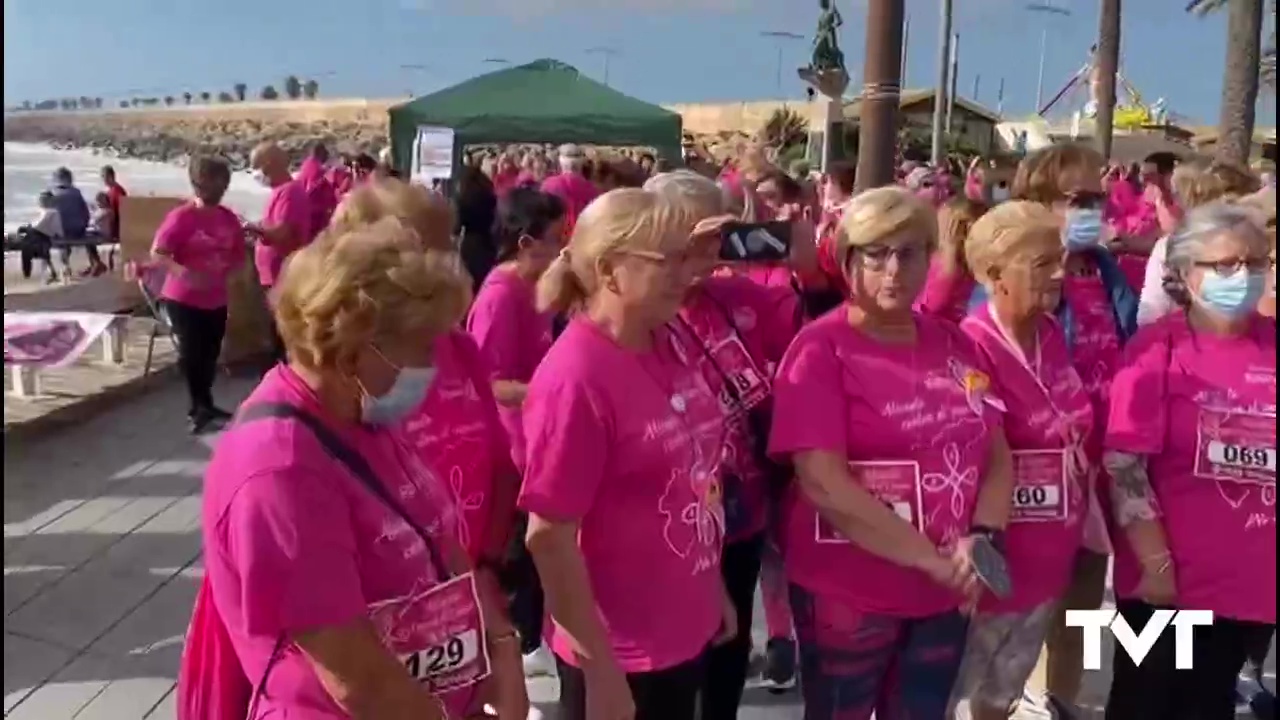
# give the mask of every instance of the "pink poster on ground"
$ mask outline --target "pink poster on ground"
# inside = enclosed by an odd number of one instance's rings
[[[39,312],[4,313],[4,363],[9,364],[50,368],[60,368],[74,363],[118,319],[116,315],[96,313]]]

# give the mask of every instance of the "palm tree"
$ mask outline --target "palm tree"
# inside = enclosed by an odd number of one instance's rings
[[[1262,38],[1263,0],[1189,0],[1187,12],[1203,15],[1227,9],[1228,15],[1228,42],[1218,131],[1217,156],[1219,160],[1240,164],[1247,164],[1253,142],[1253,133],[1260,82],[1260,71],[1263,67],[1261,48]]]
[[[200,93],[201,101],[205,103],[209,102],[212,96],[209,91],[204,91]]]
[[[165,96],[163,100],[166,106],[172,106],[174,102],[174,97],[170,96]]]
[[[302,86],[300,81],[295,75],[290,75],[285,79],[284,86],[284,91],[286,96],[292,100],[298,100],[302,95]]]
[[[315,100],[318,95],[319,87],[318,82],[313,79],[309,79],[302,85],[302,92],[304,97],[309,100]]]
[[[193,99],[193,94],[189,91],[183,93],[183,97],[185,104],[190,105]]]
[[[247,84],[243,83],[235,83],[234,88],[235,98],[240,102],[244,102],[247,95]]]

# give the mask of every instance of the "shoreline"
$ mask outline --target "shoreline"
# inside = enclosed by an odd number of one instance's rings
[[[301,163],[308,143],[323,141],[334,153],[375,153],[388,143],[387,101],[300,102],[256,103],[90,111],[11,113],[4,118],[4,141],[48,146],[55,150],[76,150],[92,152],[103,157],[184,165],[190,156],[202,153],[218,154],[227,159],[235,171],[246,169],[250,152],[259,142],[272,141],[282,145],[294,163]]]

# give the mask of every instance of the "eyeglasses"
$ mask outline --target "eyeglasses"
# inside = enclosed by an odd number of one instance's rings
[[[897,246],[891,246],[875,244],[853,249],[854,257],[858,258],[869,268],[875,270],[882,270],[887,267],[890,258],[896,258],[899,267],[916,264],[927,258],[927,251],[922,244],[911,243]]]
[[[1194,267],[1213,271],[1219,275],[1231,275],[1242,269],[1246,269],[1250,272],[1260,272],[1275,271],[1275,258],[1265,257],[1263,258],[1236,258],[1207,261],[1197,261],[1192,263]]]

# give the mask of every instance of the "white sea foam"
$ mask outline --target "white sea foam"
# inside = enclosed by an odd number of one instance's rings
[[[7,232],[32,220],[36,212],[36,199],[39,192],[48,186],[52,172],[59,167],[66,167],[74,174],[75,181],[90,202],[101,187],[99,173],[101,166],[111,164],[116,170],[118,179],[131,195],[159,195],[188,196],[190,189],[185,168],[179,165],[117,158],[82,150],[55,150],[46,145],[4,142],[4,227]],[[235,173],[224,204],[249,219],[258,219],[264,210],[268,191],[254,183],[248,173]]]

